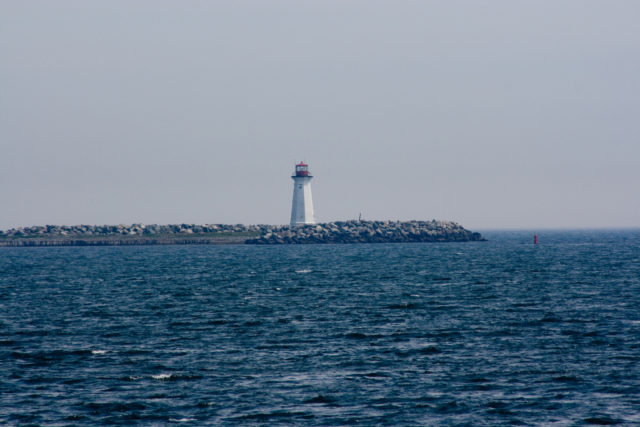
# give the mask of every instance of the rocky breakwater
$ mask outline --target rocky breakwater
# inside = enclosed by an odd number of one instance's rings
[[[400,222],[386,221],[343,221],[294,227],[273,225],[187,224],[161,225],[154,224],[110,225],[87,225],[65,226],[50,225],[16,228],[0,232],[0,246],[88,246],[183,244],[294,244],[351,243],[443,242],[484,240],[480,234],[472,232],[453,222],[432,220]]]
[[[247,240],[246,244],[299,244],[358,243],[393,243],[416,242],[446,242],[485,241],[480,234],[467,230],[455,222],[447,221],[408,221],[404,222],[396,221],[357,221],[343,221],[292,227],[269,227],[264,229],[259,237]]]

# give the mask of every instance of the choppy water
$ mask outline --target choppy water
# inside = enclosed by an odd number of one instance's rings
[[[555,424],[560,425],[611,423],[640,424],[640,230],[610,232],[540,233],[541,245],[531,245],[531,233],[485,233],[490,242],[476,243],[246,247],[221,246],[34,248],[0,248],[0,424],[84,425],[110,423],[127,425],[182,424],[429,425]]]

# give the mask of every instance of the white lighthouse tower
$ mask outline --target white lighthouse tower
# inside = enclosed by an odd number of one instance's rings
[[[292,207],[290,225],[292,227],[305,224],[314,224],[315,222],[312,199],[310,182],[312,177],[309,173],[307,164],[301,162],[295,166],[295,174],[291,177],[294,181],[294,185]]]

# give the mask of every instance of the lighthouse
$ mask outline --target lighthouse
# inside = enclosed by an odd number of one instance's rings
[[[308,165],[302,162],[295,165],[295,172],[292,177],[294,184],[292,206],[290,225],[292,227],[305,224],[315,224],[310,182],[312,177],[309,173]]]

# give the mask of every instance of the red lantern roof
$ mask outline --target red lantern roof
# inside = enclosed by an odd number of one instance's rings
[[[298,164],[295,165],[298,166],[308,166],[308,164],[303,163],[305,162],[301,162]]]

